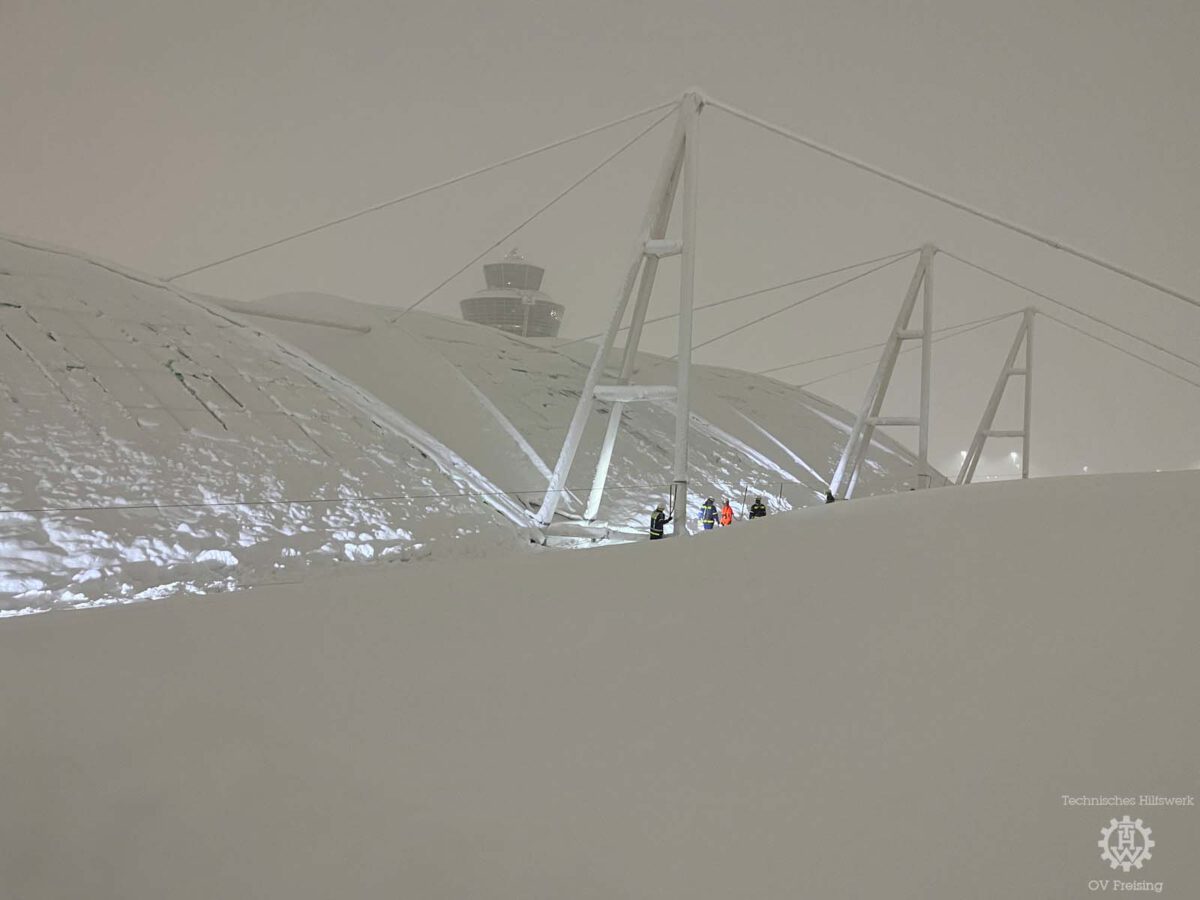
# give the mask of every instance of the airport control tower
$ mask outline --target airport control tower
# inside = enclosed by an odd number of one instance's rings
[[[501,261],[484,264],[486,288],[460,302],[463,319],[525,337],[557,337],[565,308],[540,290],[545,270],[528,262],[514,248]]]

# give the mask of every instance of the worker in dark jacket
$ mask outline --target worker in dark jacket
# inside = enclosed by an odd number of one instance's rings
[[[749,511],[749,519],[755,519],[767,516],[767,508],[763,501],[761,496],[756,498]]]
[[[715,526],[718,516],[717,508],[714,499],[709,497],[701,507],[699,520],[704,530],[712,530]]]
[[[659,503],[655,510],[652,514],[650,522],[650,540],[662,539],[664,536],[664,530],[667,523],[671,522],[673,517],[667,515],[663,504]]]

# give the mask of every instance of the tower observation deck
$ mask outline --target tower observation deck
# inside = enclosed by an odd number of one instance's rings
[[[545,270],[528,262],[514,248],[501,261],[484,264],[485,289],[461,301],[461,313],[465,320],[492,327],[524,337],[556,337],[563,318],[565,307],[540,290]]]

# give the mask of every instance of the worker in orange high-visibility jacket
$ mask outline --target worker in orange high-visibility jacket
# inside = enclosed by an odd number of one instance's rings
[[[721,526],[728,526],[732,524],[734,517],[733,509],[728,498],[726,498],[723,506],[720,512],[719,519]]]

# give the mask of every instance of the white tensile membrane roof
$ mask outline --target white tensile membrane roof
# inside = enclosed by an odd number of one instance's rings
[[[799,510],[685,540],[385,571],[369,568],[195,602],[183,600],[13,620],[0,629],[1,793],[11,814],[0,818],[0,870],[12,897],[258,898],[640,898],[819,897],[825,900],[947,900],[1086,895],[1089,879],[1162,882],[1171,896],[1200,882],[1200,810],[1066,806],[1062,796],[1194,795],[1200,724],[1195,709],[1200,472],[1038,479],[914,492]],[[1112,872],[1097,847],[1102,828],[1129,811],[1152,829],[1157,845],[1142,871]]]
[[[0,614],[196,593],[305,577],[311,570],[355,562],[505,554],[531,549],[528,508],[538,506],[593,350],[591,345],[525,341],[481,326],[417,312],[396,319],[396,311],[318,295],[289,295],[252,304],[224,304],[164,287],[160,282],[77,254],[16,239],[0,241]],[[761,376],[697,366],[693,378],[693,506],[709,495],[730,497],[739,508],[761,492],[775,512],[820,501],[851,415],[816,396]],[[666,493],[674,413],[659,404],[630,407],[610,474],[600,524],[614,540],[643,535],[647,514]],[[881,436],[868,459],[858,494],[905,489],[914,476],[912,454]],[[605,417],[594,414],[568,488],[589,486]],[[568,520],[583,510],[572,494],[560,509]],[[662,360],[645,355],[642,367],[650,381]]]

